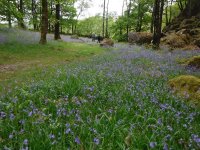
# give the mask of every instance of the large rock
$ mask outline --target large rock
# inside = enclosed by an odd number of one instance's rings
[[[168,45],[172,48],[182,48],[189,44],[190,40],[190,38],[188,34],[182,34],[181,31],[180,32],[167,34],[167,36],[165,36],[165,37],[161,39],[161,42]]]
[[[192,67],[199,69],[200,69],[200,54],[199,56],[195,56],[191,58],[187,61],[187,66]]]
[[[169,85],[173,91],[175,93],[186,98],[187,99],[192,101],[190,102],[200,105],[200,78],[194,76],[188,75],[182,75],[180,76],[170,80],[169,83]]]
[[[103,39],[102,43],[101,41],[100,43],[100,46],[114,46],[114,44],[113,40],[107,38]]]
[[[130,32],[128,36],[129,43],[144,44],[150,44],[152,40],[153,35],[151,34],[153,33],[143,32]]]

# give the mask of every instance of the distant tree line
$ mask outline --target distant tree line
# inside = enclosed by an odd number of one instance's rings
[[[14,22],[19,27],[23,29],[30,28],[34,30],[41,31],[41,38],[40,43],[46,43],[46,36],[47,32],[54,32],[54,36],[55,40],[60,39],[60,33],[66,32],[67,33],[83,35],[88,35],[93,33],[100,34],[104,37],[111,37],[119,41],[127,41],[129,32],[135,31],[136,32],[148,31],[154,34],[153,40],[153,44],[157,47],[159,43],[161,35],[161,31],[163,27],[168,25],[172,22],[173,18],[177,16],[181,12],[184,16],[188,17],[194,14],[199,8],[200,0],[124,0],[122,7],[122,14],[116,20],[116,15],[113,13],[109,13],[109,0],[102,0],[102,16],[98,15],[83,20],[79,20],[79,17],[83,14],[84,10],[90,7],[89,3],[93,0],[1,0],[0,3],[1,7],[0,8],[0,20],[8,22],[8,26],[11,28]],[[79,6],[75,8],[75,3],[78,2]],[[102,24],[99,23],[102,21]]]

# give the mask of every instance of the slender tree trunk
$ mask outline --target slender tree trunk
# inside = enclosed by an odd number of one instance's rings
[[[169,23],[168,12],[168,0],[166,2],[165,15],[166,23],[166,27]]]
[[[8,10],[9,8],[8,13],[7,19],[8,23],[8,27],[11,28],[12,26],[11,18],[10,5],[10,0],[8,0]]]
[[[106,0],[104,0],[103,9],[103,18],[102,31],[102,35],[104,38],[105,34],[105,6]]]
[[[188,7],[189,5],[188,10],[188,17],[191,17],[191,14],[192,4],[191,0],[188,0]]]
[[[164,1],[165,0],[155,0],[154,7],[155,7],[154,16],[154,25],[153,40],[153,48],[158,49],[159,47],[161,35],[162,18],[163,11]]]
[[[50,3],[50,13],[49,20],[52,16],[53,12],[53,1],[51,0]],[[49,21],[48,24],[49,28],[48,26],[48,31],[51,32],[53,31],[53,26],[51,25],[51,21]]]
[[[140,32],[141,30],[141,25],[142,19],[141,14],[142,16],[141,11],[141,4],[139,1],[138,6],[138,14],[137,18],[138,16],[137,21],[136,32]]]
[[[12,28],[11,16],[9,12],[8,17],[8,27],[11,28]]]
[[[172,17],[172,8],[173,0],[171,0],[170,5],[170,10],[169,14],[170,12],[169,17],[169,25],[171,23]]]
[[[60,34],[60,4],[59,1],[56,5],[56,21],[55,26],[54,39],[56,40],[61,39]]]
[[[48,29],[48,4],[47,0],[42,0],[42,13],[41,28],[41,35],[40,44],[46,44],[47,42],[46,37]]]
[[[107,0],[107,4],[106,17],[106,30],[105,37],[108,38],[109,37],[108,32],[108,21],[109,17],[108,14],[109,8],[108,10],[109,4],[109,0]]]
[[[33,29],[36,30],[37,30],[37,20],[36,7],[36,1],[34,0],[32,0],[32,13],[33,25]]]
[[[154,18],[155,6],[153,6],[152,16],[151,23],[150,32],[153,33],[154,29]]]
[[[72,23],[71,29],[72,35],[74,32],[74,23]]]
[[[24,22],[23,18],[24,14],[23,5],[23,0],[20,0],[19,3],[19,11],[21,15],[18,19],[19,28],[20,26],[23,30],[24,29],[26,28]]]
[[[130,25],[129,26],[130,22],[130,16],[131,4],[131,0],[129,0],[128,8],[127,13],[127,23],[126,28],[127,40],[128,42],[128,37]]]

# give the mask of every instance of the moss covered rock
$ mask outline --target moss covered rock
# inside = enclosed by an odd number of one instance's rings
[[[195,56],[188,60],[187,65],[190,67],[194,67],[200,69],[200,54],[199,56]]]
[[[151,34],[153,33],[143,32],[130,32],[128,36],[129,42],[129,43],[144,44],[150,44],[152,40],[153,35]]]
[[[171,33],[169,34],[165,37],[161,39],[161,42],[168,45],[172,48],[182,48],[189,44],[189,38],[190,38],[187,34]]]
[[[196,104],[200,106],[200,78],[194,76],[188,75],[182,75],[180,76],[170,80],[169,83],[169,85],[173,91],[175,93],[179,95],[184,97],[194,104]]]
[[[114,46],[114,43],[112,39],[105,38],[100,44],[100,46]]]

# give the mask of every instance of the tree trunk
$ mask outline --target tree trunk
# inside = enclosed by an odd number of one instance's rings
[[[32,0],[32,13],[33,25],[33,29],[36,30],[37,28],[37,20],[36,7],[36,1],[34,0]]]
[[[136,32],[141,32],[142,20],[141,7],[140,1],[138,4],[138,14],[137,18],[138,16],[137,21]]]
[[[41,28],[41,35],[40,44],[46,44],[47,42],[46,37],[48,29],[48,5],[47,0],[42,0],[42,13]]]
[[[56,21],[55,26],[54,39],[56,40],[61,39],[60,34],[60,4],[59,1],[56,5]]]
[[[103,9],[103,19],[102,32],[102,37],[106,36],[105,35],[105,6],[106,0],[104,0]]]
[[[12,26],[11,18],[10,5],[10,0],[8,0],[8,17],[7,15],[8,27],[11,28]]]
[[[127,40],[128,42],[128,37],[130,25],[129,26],[130,22],[130,16],[131,4],[131,0],[130,0],[128,5],[127,8],[128,6],[127,15],[127,23],[126,28]]]
[[[153,48],[158,49],[159,47],[161,35],[162,18],[163,11],[164,1],[165,0],[155,0],[154,7],[155,7],[154,16],[154,25],[153,40]]]
[[[106,30],[105,37],[108,38],[109,37],[108,32],[108,18],[109,20],[108,12],[109,0],[107,0],[107,4],[106,17]]]
[[[150,32],[153,33],[154,29],[154,16],[155,8],[155,4],[153,7],[152,16],[151,23]]]
[[[166,23],[165,21],[167,27],[168,23],[169,24],[168,11],[168,0],[166,2],[165,15],[165,17],[166,21],[165,19]]]
[[[19,3],[19,11],[21,15],[18,19],[18,23],[20,28],[25,29],[26,28],[24,22],[23,18],[24,14],[23,5],[23,0],[20,0]]]
[[[53,4],[52,0],[50,2],[50,14],[49,18],[51,18],[53,13]],[[53,31],[53,26],[51,25],[51,21],[49,21],[48,24],[49,28],[48,26],[48,31],[51,32]]]

